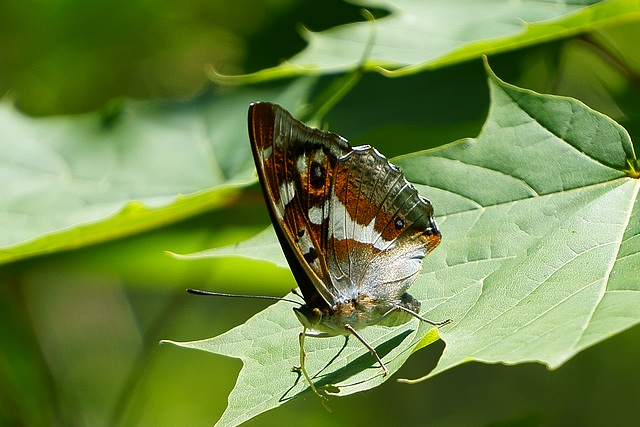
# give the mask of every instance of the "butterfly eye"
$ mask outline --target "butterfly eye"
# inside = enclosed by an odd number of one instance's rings
[[[399,217],[398,216],[395,220],[395,227],[397,230],[401,230],[404,227],[405,223],[403,219]]]
[[[311,185],[315,188],[319,188],[325,186],[325,169],[322,164],[315,162],[311,163],[310,176],[310,181]]]

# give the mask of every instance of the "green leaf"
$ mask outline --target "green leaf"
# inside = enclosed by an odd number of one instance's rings
[[[223,247],[210,249],[187,255],[176,254],[172,254],[175,258],[189,260],[226,257],[232,256],[269,262],[281,267],[288,267],[286,259],[276,238],[274,239],[275,234],[272,226],[269,227],[247,240],[231,245]]]
[[[425,69],[441,67],[488,55],[533,45],[577,34],[613,22],[619,22],[638,15],[638,0],[599,1],[595,0],[506,2],[501,0],[435,1],[423,2],[408,0],[351,0],[359,6],[388,10],[390,14],[371,23],[367,21],[344,25],[320,32],[305,31],[304,36],[308,43],[307,48],[277,67],[260,71],[251,75],[231,78],[243,81],[267,80],[287,75],[339,72],[360,67],[364,53],[370,50],[363,68],[374,69],[396,76],[416,73]],[[372,33],[374,37],[373,46],[368,46]]]
[[[537,360],[554,369],[579,351],[640,322],[640,286],[637,279],[640,272],[640,211],[638,199],[637,161],[628,135],[617,123],[572,99],[538,94],[506,84],[488,72],[492,102],[486,123],[478,138],[462,140],[440,148],[417,153],[393,160],[433,203],[443,235],[442,244],[425,260],[423,269],[409,292],[422,302],[422,313],[435,321],[451,317],[454,322],[437,331],[447,345],[438,364],[428,377],[472,360],[513,364]],[[290,367],[299,363],[297,336],[301,329],[288,303],[279,302],[223,335],[202,341],[174,344],[241,358],[244,365],[219,425],[236,425],[310,390]],[[384,381],[374,359],[358,341],[337,337],[329,339],[307,339],[308,368],[318,386],[328,385],[340,396],[375,387]],[[434,341],[436,331],[413,321],[397,328],[371,327],[362,332],[394,373],[412,352]],[[260,258],[259,254],[240,244],[233,250],[225,248],[224,253]]]
[[[613,121],[572,99],[540,95],[508,85],[491,76],[490,81],[492,105],[486,125],[478,138],[460,141],[438,149],[405,157],[397,162],[411,180],[427,193],[436,207],[444,240],[425,265],[423,272],[431,281],[448,282],[446,300],[436,311],[444,309],[455,319],[453,325],[440,333],[447,345],[438,365],[426,378],[470,360],[511,364],[537,360],[554,369],[584,349],[640,322],[640,288],[637,279],[640,268],[640,225],[637,170],[628,166],[638,164],[627,132]]]
[[[302,376],[292,368],[300,365],[298,335],[303,330],[292,310],[292,303],[278,302],[254,316],[242,325],[214,338],[191,342],[162,341],[184,347],[197,349],[241,359],[244,364],[235,387],[230,395],[227,409],[216,425],[221,426],[237,425],[299,396],[309,393],[309,387]],[[379,385],[390,377],[382,377],[382,370],[369,353],[358,340],[341,337],[326,338],[306,338],[305,349],[307,353],[306,366],[317,388],[324,388],[331,394],[344,396]],[[427,326],[413,324],[399,328],[370,328],[361,332],[362,336],[375,348],[391,373],[397,371],[410,355],[413,349],[429,331]],[[296,295],[290,294],[286,298],[295,299]]]
[[[128,235],[179,220],[230,203],[239,187],[254,181],[254,168],[246,131],[246,112],[250,102],[268,99],[298,110],[315,80],[300,79],[283,88],[236,88],[224,97],[208,94],[189,102],[146,102],[124,101],[101,112],[72,117],[32,118],[17,111],[7,102],[0,105],[0,187],[0,264],[30,256],[83,246]]]

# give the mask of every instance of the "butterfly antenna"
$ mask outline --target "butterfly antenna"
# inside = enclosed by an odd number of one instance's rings
[[[273,300],[280,301],[284,301],[300,305],[300,306],[304,305],[301,302],[294,300],[286,298],[273,296],[257,295],[250,295],[232,294],[216,292],[211,292],[202,290],[194,289],[187,289],[187,292],[198,295],[214,296],[229,297],[236,298],[259,299]]]

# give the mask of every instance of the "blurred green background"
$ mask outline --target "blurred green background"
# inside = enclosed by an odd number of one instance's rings
[[[239,361],[158,344],[161,339],[193,340],[220,334],[245,320],[265,306],[262,301],[202,299],[183,293],[187,286],[239,293],[283,295],[294,285],[290,273],[268,265],[238,260],[181,262],[166,255],[165,251],[187,253],[234,242],[252,235],[269,223],[257,185],[243,192],[233,208],[206,213],[173,225],[117,241],[0,266],[1,294],[0,425],[212,425],[222,413],[240,367]],[[363,19],[358,7],[339,1],[240,0],[184,1],[105,0],[31,1],[3,0],[0,4],[0,92],[30,116],[73,114],[99,109],[115,98],[189,98],[206,91],[223,92],[227,89],[210,85],[204,70],[208,63],[224,74],[240,74],[274,66],[304,47],[298,25],[317,31]],[[275,425],[290,421],[307,425],[636,425],[640,417],[640,374],[635,360],[640,351],[640,329],[636,327],[582,353],[553,373],[536,363],[511,367],[468,364],[415,386],[401,385],[391,381],[373,391],[331,401],[332,413],[325,411],[312,396],[257,417],[253,425]],[[433,146],[479,133],[488,104],[485,76],[480,59],[399,79],[369,73],[326,118],[332,128],[349,137],[354,144],[372,143],[390,157],[424,147],[425,137]],[[640,22],[639,18],[574,36],[493,56],[489,60],[496,74],[508,82],[542,92],[572,96],[619,121],[636,141],[640,132]],[[442,347],[433,346],[414,355],[400,373],[404,377],[422,376],[435,362]],[[413,129],[415,136],[399,144],[392,139],[397,126]],[[402,125],[386,117],[389,110],[403,115]],[[379,116],[372,115],[370,106],[378,106]],[[438,102],[424,102],[424,93]]]

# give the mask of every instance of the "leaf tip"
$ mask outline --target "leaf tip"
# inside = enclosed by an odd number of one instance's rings
[[[413,353],[439,340],[440,338],[438,330],[436,327],[430,329],[425,335],[416,345],[413,351]]]
[[[495,73],[492,69],[489,63],[489,59],[487,55],[483,55],[482,57],[483,65],[487,74],[490,79],[491,80],[499,82],[503,82],[502,81]]]

